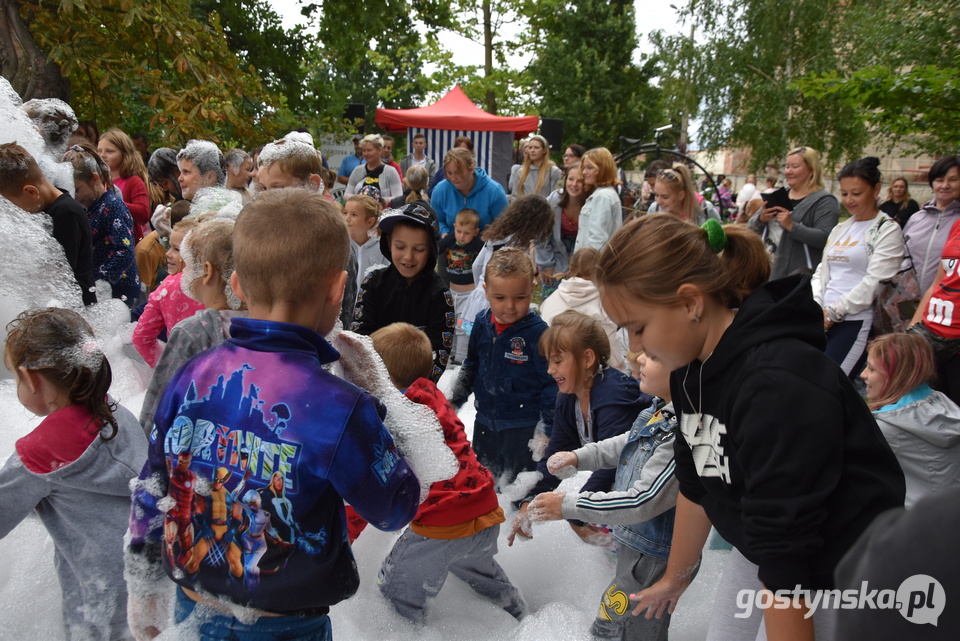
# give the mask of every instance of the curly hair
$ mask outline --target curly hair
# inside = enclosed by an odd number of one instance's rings
[[[528,194],[517,198],[506,207],[500,215],[483,232],[482,241],[500,240],[512,235],[511,246],[526,248],[531,242],[540,243],[547,241],[552,236],[554,220],[554,214],[553,209],[545,198],[538,194]]]

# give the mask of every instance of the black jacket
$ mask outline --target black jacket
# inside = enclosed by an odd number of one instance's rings
[[[759,578],[769,589],[832,589],[832,574],[839,560],[879,512],[904,504],[904,475],[866,404],[837,365],[822,353],[825,342],[822,311],[812,298],[809,277],[793,276],[768,283],[748,296],[711,356],[672,373],[670,382],[674,403],[682,414],[675,449],[680,492],[702,506],[719,533],[759,567]]]
[[[451,297],[439,276],[430,266],[426,267],[412,283],[408,284],[392,264],[387,267],[369,273],[361,285],[358,295],[352,330],[358,333],[367,335],[394,322],[406,322],[423,330],[430,339],[434,354],[434,369],[430,379],[437,383],[447,364],[456,319]]]

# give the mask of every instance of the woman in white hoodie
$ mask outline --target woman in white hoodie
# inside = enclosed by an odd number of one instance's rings
[[[882,335],[868,345],[867,365],[861,376],[865,380],[868,403],[884,436],[890,445],[903,471],[906,482],[905,506],[909,507],[925,495],[960,486],[960,408],[943,393],[932,390],[928,383],[934,376],[935,368],[933,350],[921,334],[908,332]]]
[[[600,252],[593,248],[584,248],[574,253],[569,265],[569,277],[560,281],[559,287],[541,304],[540,314],[544,321],[550,324],[552,319],[564,311],[572,309],[597,320],[604,329],[610,343],[611,350],[609,365],[621,371],[626,367],[623,344],[618,333],[617,327],[605,313],[600,303],[598,289],[592,282]]]

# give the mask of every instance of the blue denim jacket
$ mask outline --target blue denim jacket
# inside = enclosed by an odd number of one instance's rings
[[[650,407],[641,412],[632,427],[620,455],[614,486],[614,491],[628,491],[640,477],[645,466],[657,449],[662,446],[672,449],[678,423],[670,405],[661,420],[648,424],[655,413],[666,405],[661,399],[657,399]],[[674,507],[654,517],[635,524],[614,526],[613,534],[618,541],[644,554],[666,559],[670,552],[676,508]],[[657,479],[665,479],[667,475],[657,475]],[[673,467],[672,457],[668,466]]]

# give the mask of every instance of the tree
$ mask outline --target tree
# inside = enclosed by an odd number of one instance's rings
[[[4,0],[3,71],[23,98],[56,97],[69,101],[81,119],[93,119],[105,126],[119,125],[127,129],[158,129],[171,144],[193,137],[205,137],[215,141],[248,139],[265,129],[270,134],[283,128],[279,117],[263,118],[274,114],[283,101],[265,88],[254,69],[244,68],[228,46],[216,15],[206,23],[190,17],[187,0],[156,0],[147,4],[129,0],[60,0],[59,5],[36,1]],[[12,34],[29,48],[30,56],[13,56],[17,62],[11,72],[9,44]],[[25,64],[31,68],[30,74],[19,73]],[[61,82],[46,80],[58,75]]]
[[[803,95],[793,82],[807,74],[836,70],[841,63],[846,0],[795,0],[785,4],[776,0],[692,0],[682,13],[685,19],[693,21],[700,45],[665,52],[675,58],[673,81],[682,80],[684,65],[695,65],[699,71],[696,79],[701,123],[699,141],[705,148],[742,147],[751,149],[754,170],[770,162],[778,162],[792,146],[802,145],[814,147],[824,154],[828,165],[837,164],[841,159],[859,154],[868,139],[867,129],[857,117],[855,106],[834,97]]]
[[[649,59],[642,65],[635,64],[632,59],[636,44],[636,25],[633,4],[630,0],[583,0],[577,3],[567,3],[561,0],[544,0],[538,4],[530,22],[536,33],[535,58],[528,70],[535,92],[540,98],[540,113],[545,116],[564,119],[564,139],[591,147],[599,146],[614,147],[619,136],[648,137],[663,116],[660,92],[649,83],[655,74],[655,62]]]
[[[960,0],[876,0],[854,4],[847,18],[849,43],[844,50],[848,62],[840,69],[814,73],[797,80],[796,87],[805,97],[816,100],[836,99],[854,107],[859,121],[867,126],[876,138],[892,147],[937,155],[960,152],[960,25],[954,17],[960,13]]]

